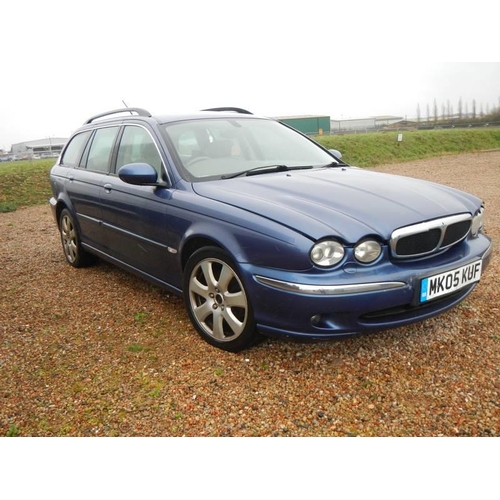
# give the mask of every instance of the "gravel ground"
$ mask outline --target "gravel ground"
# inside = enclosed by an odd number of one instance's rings
[[[65,264],[58,234],[47,205],[0,214],[0,435],[34,436],[500,436],[500,367],[499,256],[495,254],[477,289],[456,309],[423,323],[348,340],[310,344],[270,339],[244,353],[232,354],[214,349],[199,338],[190,326],[182,300],[103,262],[80,271]],[[488,233],[496,242],[500,241],[500,152],[484,152],[380,167],[376,170],[428,179],[472,192],[486,200]]]

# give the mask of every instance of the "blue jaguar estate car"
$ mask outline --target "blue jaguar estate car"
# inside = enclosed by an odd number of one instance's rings
[[[330,339],[403,325],[437,315],[461,302],[477,285],[491,258],[491,241],[484,231],[484,204],[475,196],[442,185],[369,171],[346,165],[337,151],[329,151],[311,139],[274,119],[257,116],[239,108],[217,108],[183,116],[153,116],[142,108],[126,108],[91,117],[72,136],[49,174],[53,195],[49,201],[60,232],[65,259],[74,267],[82,267],[97,256],[134,273],[174,293],[182,295],[191,321],[201,337],[214,346],[232,352],[243,351],[264,335],[306,339]]]

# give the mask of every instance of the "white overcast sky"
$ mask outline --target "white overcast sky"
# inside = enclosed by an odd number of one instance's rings
[[[474,2],[345,1],[270,0],[108,1],[4,0],[0,9],[0,148],[9,149],[13,143],[50,137],[67,137],[91,115],[122,106],[122,102],[160,114],[189,111],[218,106],[239,106],[267,116],[323,114],[336,118],[355,118],[386,114],[414,117],[419,103],[422,117],[436,98],[439,109],[448,101],[457,111],[459,98],[471,108],[472,100],[491,108],[500,104],[500,62],[484,62],[500,58],[496,2],[479,0]]]

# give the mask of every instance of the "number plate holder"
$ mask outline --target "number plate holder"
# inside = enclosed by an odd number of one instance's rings
[[[470,284],[480,281],[482,269],[482,260],[478,260],[474,262],[446,272],[423,278],[420,283],[420,288],[419,303],[425,303],[436,298],[444,296],[459,290]]]

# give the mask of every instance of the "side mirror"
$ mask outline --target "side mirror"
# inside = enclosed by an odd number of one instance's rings
[[[332,154],[337,158],[340,159],[342,158],[342,154],[338,150],[334,149],[329,149],[328,151]]]
[[[144,163],[133,163],[122,166],[118,171],[118,175],[121,180],[129,184],[138,185],[156,185],[158,182],[158,176],[156,170],[151,165]]]

